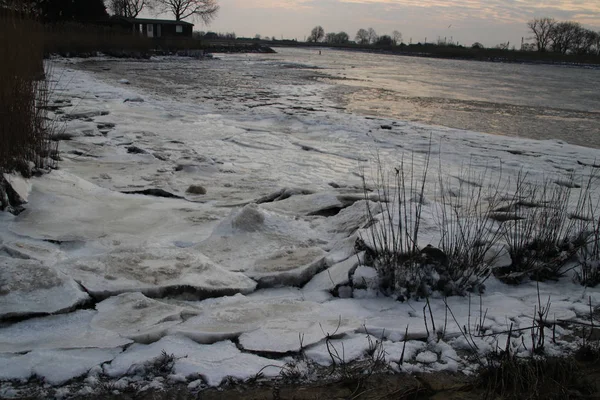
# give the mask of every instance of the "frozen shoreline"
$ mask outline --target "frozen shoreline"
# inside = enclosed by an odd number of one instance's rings
[[[464,167],[509,177],[524,169],[532,180],[550,176],[561,182],[569,180],[572,173],[590,173],[578,163],[593,164],[600,158],[600,151],[557,142],[509,138],[380,118],[371,119],[344,112],[323,97],[324,84],[278,80],[262,90],[247,82],[219,100],[198,103],[197,94],[183,85],[173,88],[173,97],[149,91],[149,83],[124,85],[55,61],[56,96],[72,102],[61,110],[71,116],[65,130],[73,139],[61,142],[61,169],[33,180],[26,211],[17,217],[0,214],[0,272],[21,273],[0,296],[1,317],[20,317],[0,325],[0,396],[9,396],[17,386],[8,381],[27,381],[33,374],[58,387],[82,375],[72,394],[93,392],[103,378],[142,388],[165,384],[156,380],[144,381],[143,363],[160,356],[162,350],[175,355],[172,381],[187,380],[194,388],[219,385],[227,375],[242,380],[251,378],[265,365],[275,365],[264,376],[276,376],[291,354],[300,350],[299,333],[310,360],[327,364],[326,333],[336,332],[349,357],[361,358],[369,347],[365,332],[383,340],[392,367],[399,371],[472,371],[474,367],[456,353],[466,347],[458,326],[449,322],[444,341],[429,344],[421,312],[425,302],[399,303],[368,290],[357,291],[354,298],[336,298],[329,292],[347,283],[349,272],[356,268],[354,242],[366,221],[360,171],[371,169],[377,154],[386,166],[395,166],[402,154],[412,157],[414,168],[422,170],[428,150],[445,175],[457,178]],[[507,320],[519,327],[530,325],[537,294],[534,282],[510,287],[491,277],[481,301],[487,311],[485,329],[498,334],[497,342],[506,342]],[[584,289],[565,278],[559,282],[539,284],[541,297],[552,299],[551,320],[579,320],[600,303],[599,289]],[[434,187],[427,188],[422,247],[436,240],[434,210],[437,199]],[[448,302],[461,325],[469,321],[469,298],[451,297]],[[444,326],[445,307],[440,297],[432,299],[432,312],[438,326]],[[573,343],[560,339],[547,350],[557,354],[573,347]],[[407,325],[410,351],[403,365],[398,365]],[[130,194],[157,188],[178,198]],[[157,61],[145,63],[146,67],[162,68],[178,64]],[[249,60],[246,71],[249,77],[261,74]],[[94,309],[73,310],[93,297]],[[228,85],[207,88],[213,98]],[[493,347],[491,339],[478,342],[483,350]],[[190,193],[192,184],[205,190]],[[317,273],[326,270],[330,281]],[[195,68],[183,61],[180,68]],[[38,315],[68,311],[54,316]],[[559,327],[559,335],[569,331]]]

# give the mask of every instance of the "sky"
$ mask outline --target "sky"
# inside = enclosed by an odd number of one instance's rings
[[[526,40],[531,36],[525,23],[535,17],[552,17],[559,20],[572,20],[580,22],[587,28],[600,31],[600,0],[547,0],[543,1],[525,0],[369,0],[218,0],[220,7],[219,15],[208,27],[200,21],[190,21],[196,23],[195,31],[235,32],[238,37],[253,37],[257,34],[271,37],[303,40],[309,35],[312,28],[320,24],[326,32],[346,31],[353,40],[358,29],[372,27],[379,35],[388,34],[395,30],[401,32],[405,43],[413,42],[436,41],[440,38],[466,45],[479,42],[489,47],[508,42],[519,47],[523,36]]]

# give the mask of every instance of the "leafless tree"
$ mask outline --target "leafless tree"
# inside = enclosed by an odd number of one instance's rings
[[[552,42],[551,46],[553,51],[559,53],[566,54],[569,50],[573,49],[580,36],[583,29],[579,23],[567,21],[568,22],[559,22],[555,23],[551,30],[550,35]]]
[[[596,43],[600,40],[599,34],[591,30],[586,29],[582,29],[577,36],[576,41],[576,46],[572,49],[574,53],[581,54],[588,54],[592,55],[597,53]]]
[[[368,44],[369,42],[369,34],[367,30],[361,28],[361,29],[358,30],[356,35],[355,40],[358,44]]]
[[[155,6],[159,12],[172,13],[176,21],[179,21],[191,17],[198,17],[206,24],[208,24],[215,18],[219,8],[216,0],[154,0]]]
[[[392,33],[392,38],[394,45],[400,45],[402,42],[402,35],[399,31],[395,30]]]
[[[124,17],[133,18],[137,17],[146,5],[146,0],[110,0],[109,8],[114,15],[122,16]]]
[[[539,52],[545,52],[548,48],[551,42],[553,28],[556,23],[554,19],[546,17],[544,18],[537,18],[532,20],[527,23],[527,25],[534,35],[533,39],[535,39],[536,45]]]
[[[317,26],[312,29],[312,30],[307,40],[309,42],[315,42],[315,43],[320,41],[325,37],[325,33],[323,28],[321,26]]]
[[[373,28],[369,28],[368,31],[368,35],[369,43],[372,44],[376,43],[378,39],[378,36],[376,32]]]

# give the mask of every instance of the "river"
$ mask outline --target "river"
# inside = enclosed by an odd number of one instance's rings
[[[566,66],[483,62],[427,58],[328,50],[302,49],[277,48],[276,59],[312,65],[333,78],[323,80],[337,85],[328,92],[350,111],[362,114],[390,117],[429,124],[496,134],[539,139],[558,139],[574,144],[590,147],[600,147],[600,69]]]

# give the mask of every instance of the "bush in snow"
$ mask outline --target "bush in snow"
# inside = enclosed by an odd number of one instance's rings
[[[492,217],[493,210],[499,202],[500,197],[501,177],[492,178],[487,168],[480,172],[474,172],[475,168],[467,167],[460,176],[455,178],[458,182],[458,188],[440,175],[438,193],[441,203],[436,215],[441,233],[440,249],[447,257],[447,264],[443,271],[444,293],[448,295],[457,294],[464,295],[468,292],[482,292],[484,288],[483,284],[491,273],[491,267],[499,253],[497,245],[501,237],[496,221]]]
[[[420,251],[417,245],[420,224],[429,159],[428,154],[422,176],[419,180],[413,175],[413,168],[408,171],[403,160],[400,165],[391,176],[384,171],[381,161],[378,162],[375,185],[378,197],[383,200],[383,211],[377,215],[367,200],[366,205],[366,211],[370,226],[358,241],[356,245],[357,249],[366,251],[365,263],[373,267],[377,270],[380,281],[380,287],[383,292],[389,295],[395,295],[402,299],[414,296],[421,296],[429,294],[430,281],[433,277],[433,270],[424,268]],[[363,184],[366,199],[370,198],[366,181],[363,174]],[[414,159],[410,166],[414,168]]]
[[[365,251],[365,264],[374,268],[378,274],[380,291],[401,299],[426,297],[436,290],[446,296],[461,295],[484,291],[484,283],[492,272],[503,281],[516,284],[526,279],[541,281],[560,278],[570,271],[579,259],[581,270],[575,278],[589,287],[600,282],[600,254],[598,218],[600,207],[597,193],[593,190],[597,174],[592,171],[584,184],[576,184],[573,175],[568,181],[553,179],[531,182],[523,171],[512,182],[491,174],[492,169],[484,169],[481,173],[469,166],[457,177],[444,176],[441,166],[436,194],[439,204],[427,204],[437,222],[438,232],[427,231],[440,239],[438,246],[419,247],[418,242],[425,199],[429,158],[427,154],[420,173],[415,173],[414,157],[408,164],[403,160],[393,173],[387,175],[378,159],[374,191],[383,202],[381,209],[375,209],[367,202],[366,211],[369,222],[356,244],[357,251]],[[367,181],[363,178],[365,196],[369,195]],[[508,253],[501,263],[495,264],[503,252]]]
[[[482,184],[467,184],[469,178],[459,179],[460,185],[458,189],[450,191],[444,180],[440,178],[441,205],[437,210],[437,215],[440,241],[439,248],[429,245],[423,248],[417,246],[423,207],[426,201],[424,195],[429,165],[429,153],[425,160],[422,176],[417,177],[413,171],[415,165],[412,159],[408,169],[403,160],[391,177],[384,172],[380,161],[377,169],[376,188],[379,198],[385,199],[382,213],[375,213],[367,203],[367,214],[370,221],[370,227],[357,243],[357,249],[366,252],[365,263],[375,268],[379,274],[381,291],[402,300],[413,297],[424,298],[437,291],[447,296],[464,295],[468,292],[481,292],[484,288],[483,283],[490,274],[490,254],[500,237],[494,221],[489,218],[490,210],[499,188],[499,181],[489,187],[494,191],[491,200]],[[487,176],[469,176],[482,182]],[[363,182],[366,194],[367,184]]]
[[[586,247],[590,237],[590,221],[589,212],[593,209],[591,197],[592,176],[581,190],[573,213],[569,208],[572,197],[572,188],[579,188],[579,185],[567,185],[563,182],[546,179],[542,182],[526,182],[526,174],[519,174],[516,181],[516,186],[508,205],[501,209],[512,213],[512,219],[502,222],[502,235],[507,244],[512,263],[509,267],[503,268],[496,271],[499,278],[509,283],[517,283],[526,278],[541,281],[562,277],[569,270],[569,266]]]

